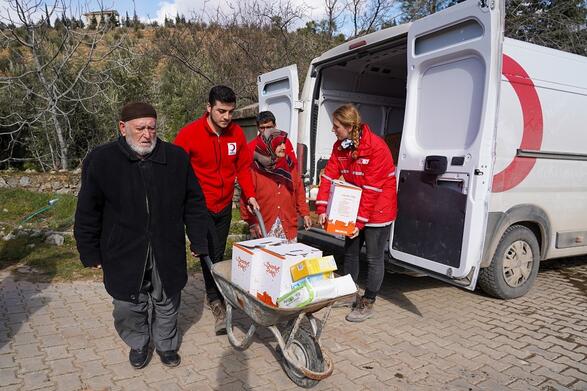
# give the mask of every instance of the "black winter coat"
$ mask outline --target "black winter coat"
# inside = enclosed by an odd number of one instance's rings
[[[170,297],[180,292],[187,282],[185,234],[184,225],[191,244],[191,250],[198,254],[208,254],[207,233],[210,221],[202,191],[190,164],[189,158],[183,149],[158,139],[155,149],[149,156],[141,161],[131,149],[122,136],[116,141],[98,146],[83,160],[82,179],[75,218],[74,233],[81,261],[86,267],[102,265],[105,287],[109,294],[116,299],[136,303],[144,274],[148,246],[151,245],[159,274],[166,294]]]

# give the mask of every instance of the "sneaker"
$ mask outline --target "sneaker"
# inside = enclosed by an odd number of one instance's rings
[[[181,361],[181,359],[179,355],[176,350],[172,350],[168,351],[156,351],[159,356],[163,364],[168,367],[175,367],[179,365]]]
[[[146,366],[148,362],[149,356],[149,350],[148,344],[138,349],[131,349],[129,353],[129,361],[133,368],[140,369]]]
[[[219,300],[215,300],[211,302],[210,301],[209,305],[215,319],[215,325],[214,327],[216,335],[221,335],[226,334],[226,311],[225,304]]]
[[[350,322],[361,322],[366,320],[373,316],[374,312],[373,307],[375,300],[366,298],[365,297],[361,297],[354,309],[346,316],[346,320]]]

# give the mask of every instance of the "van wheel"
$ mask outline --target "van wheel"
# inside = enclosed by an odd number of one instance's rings
[[[489,267],[481,269],[478,281],[479,285],[484,292],[494,297],[502,299],[512,299],[525,295],[533,285],[538,273],[540,260],[540,251],[537,239],[530,229],[521,225],[513,225],[506,230],[499,243]]]

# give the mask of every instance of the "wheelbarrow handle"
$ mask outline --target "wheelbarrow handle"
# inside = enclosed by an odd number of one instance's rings
[[[255,215],[258,221],[259,226],[263,237],[267,237],[267,233],[263,218],[262,214],[260,210],[255,208],[252,208]]]
[[[202,260],[206,263],[207,266],[210,271],[212,270],[213,264],[211,259],[209,255],[201,255],[200,258]]]

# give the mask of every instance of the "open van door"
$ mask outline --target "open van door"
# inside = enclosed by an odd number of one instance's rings
[[[260,75],[257,82],[258,87],[259,107],[259,111],[269,110],[275,115],[278,129],[286,131],[295,150],[298,140],[298,111],[303,107],[299,101],[299,88],[297,67],[295,64],[282,68]]]
[[[472,290],[475,286],[482,255],[491,186],[501,66],[504,9],[503,0],[480,1],[474,0],[461,3],[413,23],[408,33],[408,72],[406,110],[402,141],[397,167],[398,183],[398,213],[390,242],[390,254],[402,264]]]

